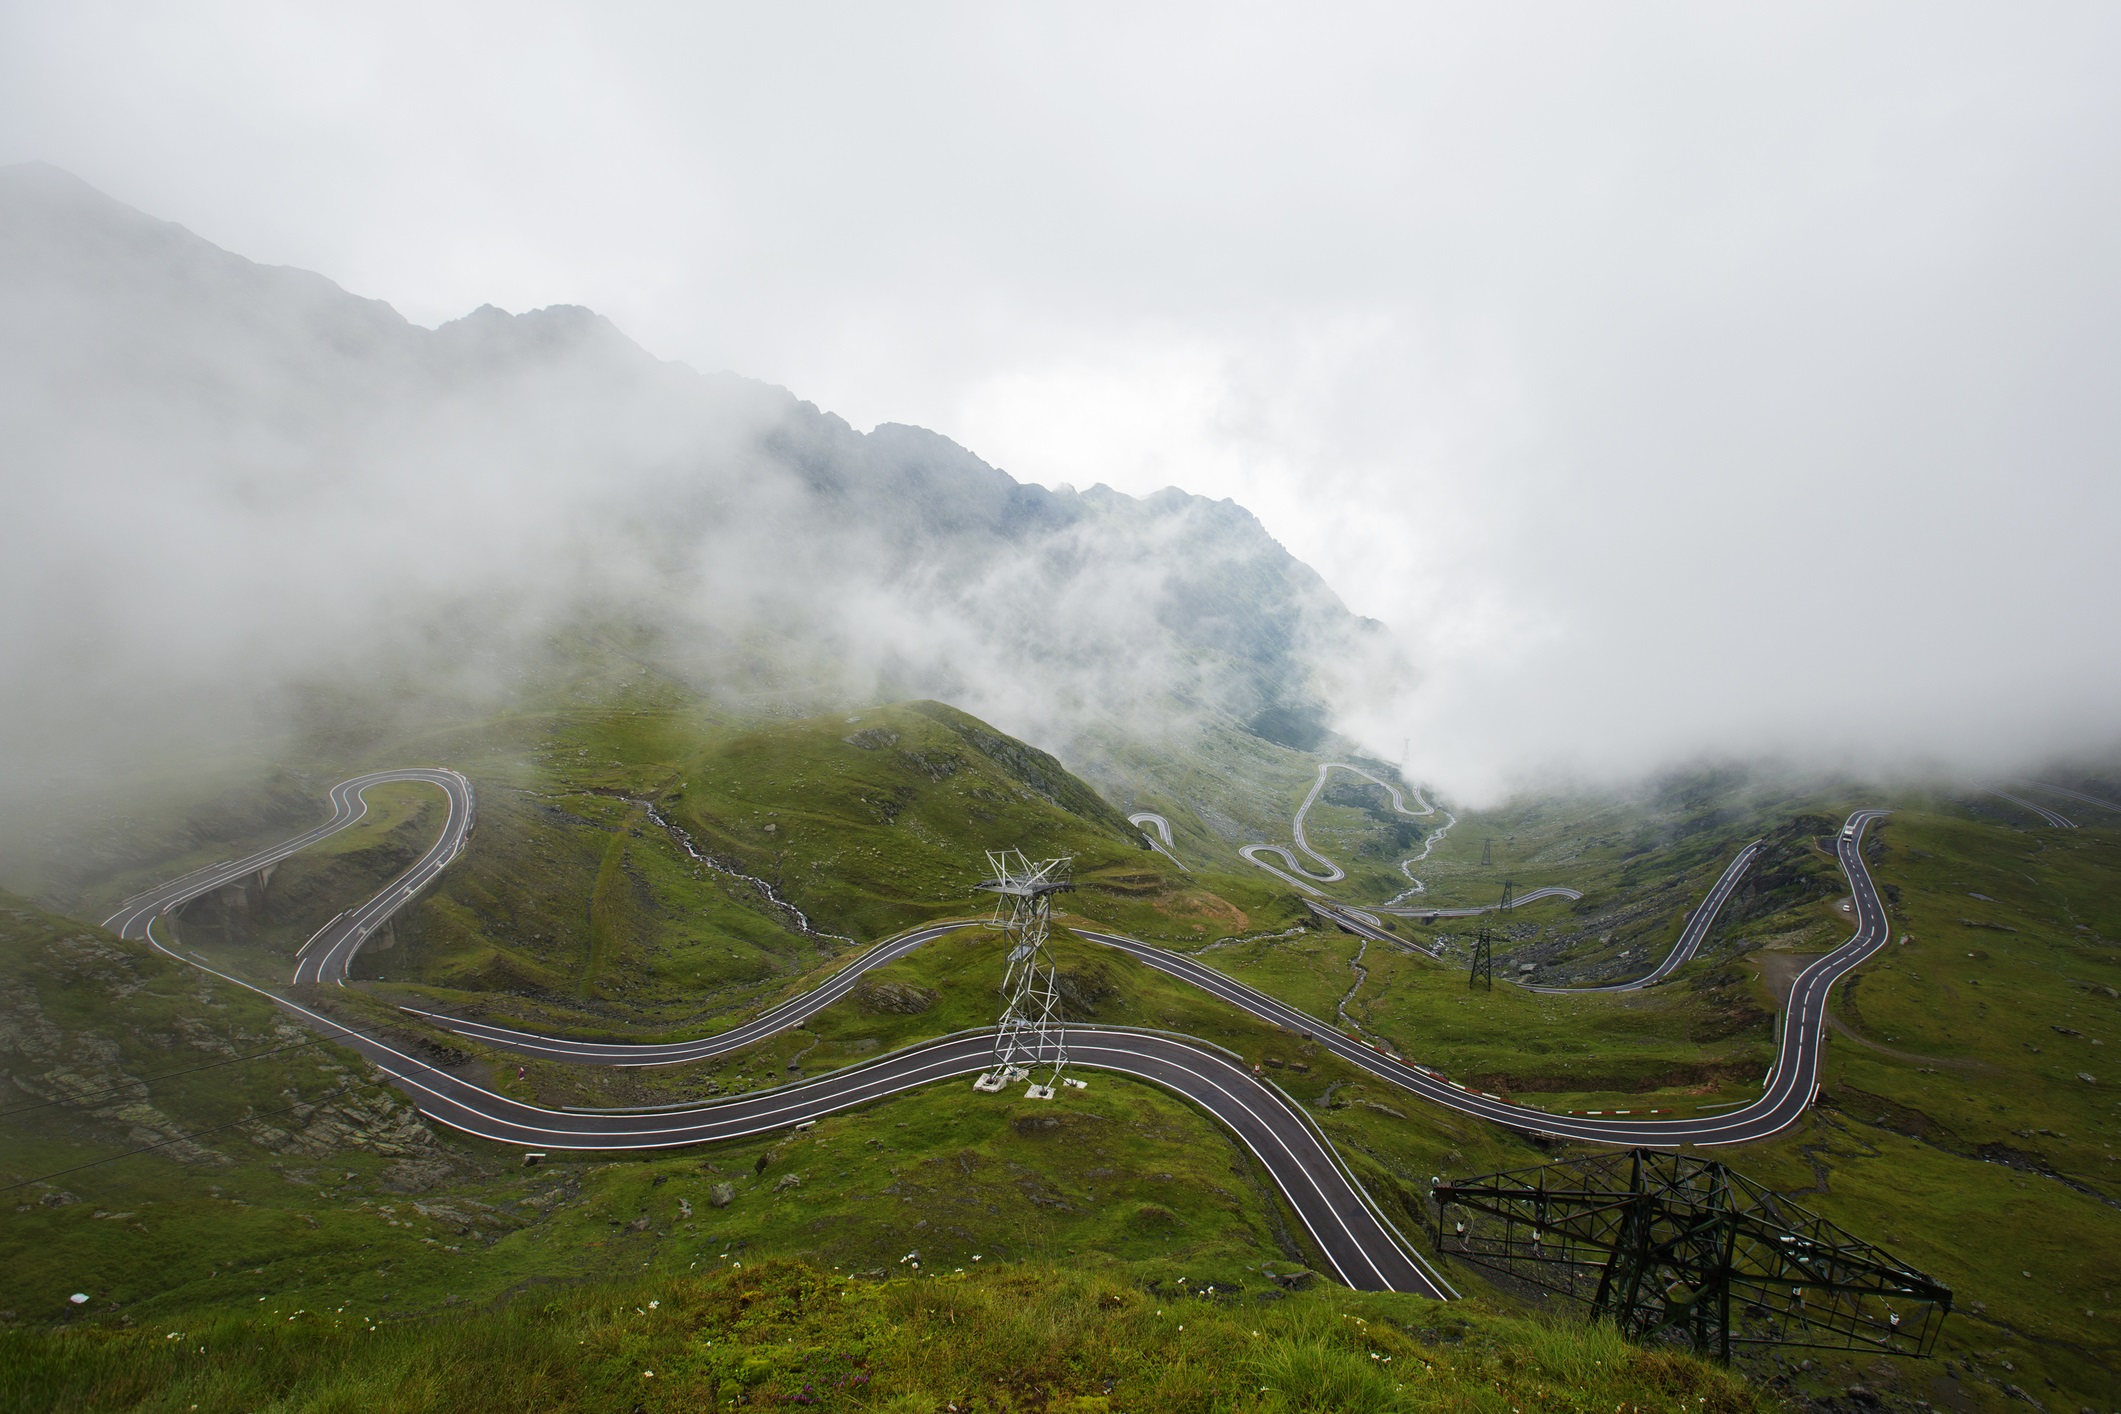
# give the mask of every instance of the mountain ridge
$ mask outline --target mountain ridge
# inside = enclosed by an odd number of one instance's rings
[[[1356,616],[1244,507],[1168,488],[1147,497],[1022,483],[940,432],[887,421],[865,433],[782,387],[656,358],[596,311],[562,304],[514,315],[488,304],[430,330],[313,272],[254,263],[41,163],[0,169],[0,437],[18,510],[0,585],[56,612],[0,623],[0,653],[29,669],[0,701],[0,727],[32,757],[92,758],[106,737],[206,729],[267,699],[284,684],[342,681],[359,672],[488,684],[519,675],[524,643],[588,611],[663,624],[712,680],[750,671],[714,657],[732,643],[777,662],[798,711],[832,701],[934,696],[1062,752],[1112,727],[1155,735],[1175,723],[1329,718],[1335,683],[1353,663],[1393,663],[1383,625]],[[85,723],[72,706],[84,685],[119,703],[140,675],[162,684],[155,722]]]

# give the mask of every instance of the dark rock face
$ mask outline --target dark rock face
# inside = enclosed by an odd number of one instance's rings
[[[171,1067],[164,1050],[206,1061],[229,1061],[253,1053],[297,1052],[309,1036],[262,1003],[229,1007],[228,990],[141,944],[86,930],[0,893],[0,1063],[16,1090],[48,1102],[62,1102],[110,1141],[149,1147],[183,1165],[210,1166],[230,1163],[229,1156],[190,1138],[198,1124],[161,1108],[159,1093],[142,1076]],[[228,1131],[273,1153],[312,1158],[356,1150],[393,1158],[379,1181],[398,1192],[423,1192],[454,1172],[417,1110],[393,1091],[330,1061],[301,1081],[292,1067],[276,1083],[285,1084],[269,1118],[252,1116]],[[51,1189],[38,1200],[51,1207],[71,1203],[72,1195]],[[148,1036],[156,1037],[153,1051],[138,1049]]]
[[[939,995],[933,990],[904,983],[869,979],[859,984],[852,994],[858,1006],[872,1013],[915,1015],[930,1010]]]
[[[1056,983],[1064,1016],[1081,1019],[1096,1015],[1100,1002],[1117,993],[1117,986],[1109,970],[1096,960],[1080,964],[1076,969],[1057,973]]]

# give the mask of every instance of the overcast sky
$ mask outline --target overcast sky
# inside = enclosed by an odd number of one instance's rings
[[[1900,5],[1319,7],[112,5],[11,3],[0,10],[0,163],[41,158],[250,258],[311,268],[431,325],[479,306],[593,305],[658,355],[772,380],[864,427],[890,420],[934,427],[1024,479],[1146,492],[1168,484],[1244,502],[1361,611],[1392,623],[1428,672],[1418,695],[1352,725],[1391,754],[1411,736],[1415,768],[1473,792],[1537,766],[1624,772],[1703,750],[2001,766],[2050,746],[2110,745],[2121,694],[2121,209],[2121,7]]]

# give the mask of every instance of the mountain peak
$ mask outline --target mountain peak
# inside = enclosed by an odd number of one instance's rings
[[[0,167],[0,238],[9,244],[57,247],[70,243],[90,242],[102,248],[116,242],[170,247],[189,245],[235,259],[175,223],[152,217],[110,196],[70,172],[39,160]]]
[[[1088,720],[1183,707],[1242,723],[1277,705],[1313,703],[1323,664],[1343,658],[1359,627],[1329,589],[1240,507],[1167,489],[1138,500],[1099,486],[1087,494],[1020,482],[941,433],[889,421],[865,434],[783,390],[659,362],[593,309],[563,303],[515,314],[489,303],[431,330],[308,271],[260,265],[113,200],[56,167],[31,164],[0,170],[0,385],[25,415],[9,454],[30,483],[62,487],[98,514],[37,524],[25,581],[101,604],[107,544],[163,544],[172,518],[186,530],[135,618],[95,642],[107,662],[217,663],[230,641],[282,643],[285,673],[311,673],[358,632],[394,647],[437,630],[499,641],[523,631],[508,615],[559,617],[614,603],[705,644],[701,680],[785,673],[812,695],[944,696],[1016,731],[1065,740]],[[317,545],[412,543],[423,523],[449,527],[450,555],[389,557],[315,576]],[[179,593],[200,633],[182,644],[155,630]]]
[[[488,302],[457,320],[446,322],[434,331],[443,347],[485,359],[510,358],[548,358],[580,353],[614,357],[629,364],[645,365],[659,362],[615,326],[608,318],[582,305],[558,304],[514,315]]]

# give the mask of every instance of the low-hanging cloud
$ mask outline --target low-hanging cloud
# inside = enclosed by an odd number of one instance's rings
[[[778,388],[657,361],[590,310],[562,307],[516,316],[489,307],[430,331],[307,272],[262,267],[104,197],[54,167],[0,168],[0,431],[12,512],[0,540],[0,652],[13,667],[0,694],[0,799],[50,799],[170,756],[277,738],[322,703],[353,698],[370,715],[554,702],[571,633],[619,643],[736,710],[803,711],[880,696],[941,696],[1063,750],[1115,728],[1140,736],[1338,697],[1335,675],[1390,647],[1238,507],[1173,492],[1149,499],[1021,485],[936,433],[889,425],[865,435]]]
[[[1296,18],[1176,9],[778,14],[561,10],[534,27],[495,7],[302,13],[236,4],[109,22],[95,6],[17,7],[0,46],[0,137],[250,254],[321,269],[434,325],[477,305],[591,304],[658,354],[769,377],[864,426],[897,421],[934,427],[1025,480],[1149,493],[1166,484],[1240,502],[1421,667],[1418,690],[1336,704],[1346,730],[1448,786],[1478,796],[1544,769],[1620,776],[1701,752],[2002,771],[2048,752],[2108,745],[2121,668],[2116,557],[2117,207],[2121,23],[2110,6],[1797,5],[1742,12],[1657,7],[1355,8]],[[975,659],[931,613],[930,668]],[[716,592],[752,593],[739,556]]]

